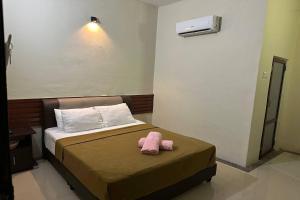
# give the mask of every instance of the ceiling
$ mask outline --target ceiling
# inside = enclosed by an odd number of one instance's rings
[[[169,4],[180,1],[181,0],[140,0],[146,3],[152,4],[157,6],[161,6]]]

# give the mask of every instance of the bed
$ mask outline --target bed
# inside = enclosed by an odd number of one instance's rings
[[[212,177],[216,174],[215,147],[212,145],[203,141],[177,134],[161,128],[137,120],[136,122],[128,124],[106,128],[79,132],[72,134],[66,134],[56,128],[56,123],[54,109],[58,108],[63,109],[82,108],[94,106],[114,105],[125,102],[131,109],[130,98],[123,96],[115,96],[113,97],[90,97],[55,99],[47,99],[43,100],[43,133],[42,138],[43,150],[43,154],[64,178],[70,186],[78,195],[81,199],[94,200],[98,199],[103,200],[136,199],[170,199],[175,196],[204,181],[210,181]],[[156,131],[161,132],[165,139],[170,139],[174,141],[174,151],[170,152],[161,151],[159,155],[153,156],[145,155],[141,154],[137,146],[137,142],[140,137],[144,137],[151,131]]]

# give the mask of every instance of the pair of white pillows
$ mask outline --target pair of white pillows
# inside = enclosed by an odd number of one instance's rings
[[[65,109],[67,110],[59,109],[54,109],[58,128],[65,132],[70,133],[102,128],[132,123],[136,122],[131,113],[126,103],[119,104],[110,106],[97,106],[88,108],[74,109]]]

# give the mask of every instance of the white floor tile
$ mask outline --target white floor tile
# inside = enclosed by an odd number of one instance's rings
[[[221,163],[218,163],[218,169],[216,177],[214,177],[211,183],[204,183],[175,198],[177,200],[264,200],[300,200],[300,156],[288,153],[283,153],[272,160],[249,173],[244,172]],[[13,176],[13,181],[15,188],[15,192],[16,200],[54,200],[58,199],[69,200],[78,200],[78,198],[73,191],[69,189],[69,187],[64,180],[51,165],[48,161],[41,161],[39,164],[39,168],[26,172],[17,174]]]

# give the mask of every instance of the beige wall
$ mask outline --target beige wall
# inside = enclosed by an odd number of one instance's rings
[[[286,94],[285,92],[286,97],[283,102],[282,110],[281,110],[280,114],[277,137],[277,141],[276,142],[278,147],[283,150],[288,151],[294,152],[300,154],[300,126],[299,122],[300,116],[300,89],[299,91],[300,83],[300,56],[299,58],[300,52],[300,28],[299,28],[298,32],[298,36],[297,49],[293,55],[294,61],[289,63],[290,68],[290,72],[288,72],[289,78],[288,83],[286,87]],[[300,10],[298,10],[299,15],[298,16],[298,27],[300,27],[299,21],[300,17]]]
[[[45,1],[41,0],[4,0],[4,12],[6,33],[12,33],[14,47],[12,59],[12,64],[7,71],[8,81],[8,95],[10,99],[29,98],[98,95],[133,94],[145,94],[153,92],[153,81],[157,15],[157,8],[136,0],[51,0]],[[89,31],[86,25],[92,15],[99,17],[102,22],[100,30],[93,32]]]
[[[260,63],[260,67],[258,77],[254,111],[251,129],[251,135],[249,145],[248,164],[254,163],[258,160],[263,127],[268,90],[273,57],[274,56],[278,56],[289,59],[287,66],[279,115],[279,119],[277,131],[276,146],[285,150],[300,152],[300,136],[299,132],[300,128],[299,120],[300,106],[300,95],[299,91],[300,81],[299,77],[300,71],[300,2],[299,0],[268,0],[268,5],[263,47]],[[264,79],[263,73],[267,74]]]
[[[263,36],[263,30],[265,18],[266,2],[262,0],[186,0],[159,8],[158,21],[154,86],[155,101],[154,106],[153,123],[176,132],[199,138],[217,145],[217,156],[228,161],[245,166],[247,157],[250,130],[256,83]],[[183,38],[176,35],[175,22],[213,14],[223,16],[223,24],[221,33],[187,38]]]

